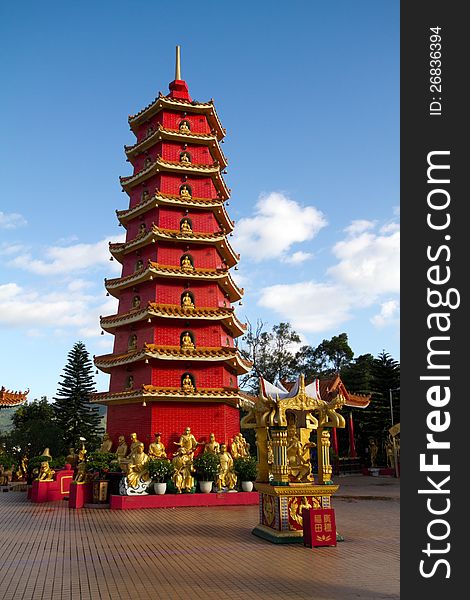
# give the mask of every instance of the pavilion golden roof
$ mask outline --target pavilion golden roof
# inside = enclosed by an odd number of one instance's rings
[[[212,100],[206,103],[181,99],[171,98],[160,93],[158,97],[140,111],[133,115],[129,115],[129,125],[133,128],[137,127],[148,120],[154,115],[164,109],[183,111],[189,113],[204,114],[207,118],[210,126],[219,140],[225,136],[226,132],[221,123]]]
[[[14,391],[7,389],[3,386],[0,389],[0,408],[6,408],[18,406],[26,402],[27,400],[27,396],[29,393],[29,389],[25,391]]]

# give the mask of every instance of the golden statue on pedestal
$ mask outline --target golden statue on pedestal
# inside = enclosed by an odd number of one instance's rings
[[[167,458],[165,447],[161,440],[161,433],[154,433],[154,441],[149,445],[148,454],[149,458]]]
[[[184,450],[186,454],[193,458],[194,452],[199,444],[203,446],[204,442],[198,442],[195,437],[191,432],[191,428],[189,426],[185,428],[184,433],[180,436],[180,440],[178,442],[174,442],[174,444],[178,445]]]
[[[71,465],[72,469],[76,468],[78,463],[78,456],[75,452],[75,450],[73,447],[69,448],[69,453],[66,457],[66,463]]]
[[[132,460],[132,458],[137,449],[141,444],[143,445],[137,438],[137,434],[135,433],[131,433],[130,438],[131,444],[129,453],[127,457],[128,458]]]
[[[184,120],[179,123],[179,132],[185,134],[190,133],[190,125],[188,121],[186,120]]]
[[[189,271],[193,271],[194,269],[194,267],[188,255],[183,255],[183,256],[181,260],[181,266],[183,270]]]
[[[180,189],[180,198],[183,199],[191,199],[191,194],[188,186],[187,185],[183,185]]]
[[[220,465],[216,480],[216,485],[217,491],[222,491],[223,488],[230,490],[234,489],[237,483],[237,476],[234,471],[234,464],[232,456],[227,450],[226,444],[221,444],[219,453]]]
[[[188,220],[187,219],[183,219],[181,222],[180,227],[180,231],[183,233],[192,233],[192,229],[190,224]]]
[[[188,164],[191,163],[191,157],[189,153],[187,152],[183,152],[180,156],[180,162],[184,164]]]
[[[195,347],[189,332],[185,332],[182,337],[181,340],[181,349],[186,350],[193,350]]]
[[[134,451],[130,456],[130,461],[127,468],[127,474],[125,478],[129,487],[135,490],[144,486],[150,484],[151,480],[146,465],[148,461],[148,456],[144,451],[144,444],[138,441]]]
[[[115,452],[116,458],[119,465],[123,460],[125,460],[127,456],[128,446],[125,440],[125,436],[124,435],[120,435],[118,439],[118,446]]]
[[[55,471],[51,469],[49,465],[49,461],[44,461],[40,463],[40,466],[38,476],[35,481],[53,481],[53,477],[55,473]]]
[[[194,472],[193,463],[193,453],[188,453],[182,445],[174,455],[172,462],[175,468],[174,473],[172,477],[172,481],[178,492],[181,493],[184,491],[190,492],[196,483],[192,474]]]
[[[139,309],[141,305],[141,300],[139,296],[134,296],[132,303],[132,308],[135,309]]]
[[[187,292],[183,295],[182,300],[182,307],[188,309],[193,309],[196,307],[195,306],[189,293],[190,292]]]
[[[182,384],[182,388],[184,393],[192,393],[196,390],[195,389],[190,376],[191,375],[187,374],[186,375],[183,380]]]

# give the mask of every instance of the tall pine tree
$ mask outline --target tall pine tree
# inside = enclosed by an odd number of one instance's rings
[[[100,436],[104,432],[100,428],[100,420],[99,409],[90,403],[90,394],[96,390],[92,374],[93,366],[85,345],[81,342],[76,342],[69,353],[67,363],[64,368],[64,372],[61,376],[62,380],[58,384],[57,395],[54,399],[54,409],[57,423],[63,435],[64,450],[72,447],[77,448],[79,444],[79,437],[85,437],[88,448],[94,448],[98,445]]]

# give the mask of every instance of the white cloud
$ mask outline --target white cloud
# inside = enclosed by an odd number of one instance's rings
[[[294,329],[310,332],[320,332],[335,327],[351,318],[351,302],[349,297],[345,295],[343,287],[329,283],[319,283],[311,281],[292,284],[277,284],[263,289],[259,303],[263,307],[272,309],[279,314],[286,320],[291,323]]]
[[[364,232],[373,228],[376,222],[367,220],[354,220],[344,231],[350,235],[356,235]]]
[[[363,295],[375,297],[380,294],[389,293],[398,293],[400,280],[399,271],[400,232],[394,228],[389,234],[385,231],[379,234],[368,232],[358,233],[358,235],[351,235],[345,240],[338,242],[333,248],[333,253],[339,260],[338,264],[327,270],[328,274],[339,283]]]
[[[89,244],[83,243],[66,246],[53,246],[49,247],[44,251],[45,259],[40,259],[34,258],[30,252],[20,254],[10,261],[9,266],[22,269],[40,275],[58,275],[80,271],[88,270],[92,267],[106,265],[108,269],[119,274],[122,266],[116,261],[110,262],[109,245],[109,241],[122,241],[115,238],[106,238],[98,242]]]
[[[303,207],[297,202],[278,192],[271,192],[270,194],[261,196],[255,206],[254,216],[240,219],[235,230],[235,240],[234,245],[244,258],[250,258],[256,262],[274,258],[281,258],[286,259],[288,252],[293,244],[304,242],[313,238],[327,223],[323,213],[311,206]]]
[[[290,264],[299,264],[309,259],[313,256],[313,254],[301,251],[297,251],[292,254],[292,255],[281,258],[282,262]]]
[[[381,304],[381,308],[380,313],[373,316],[370,320],[374,326],[380,328],[391,325],[395,325],[398,323],[399,309],[399,304],[397,300],[389,300]]]
[[[27,223],[26,219],[22,215],[18,213],[5,213],[0,210],[0,229],[14,229],[18,227],[25,226]]]

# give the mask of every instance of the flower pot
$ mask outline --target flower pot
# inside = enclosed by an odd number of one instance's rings
[[[200,491],[203,493],[209,493],[212,491],[212,487],[213,483],[212,481],[199,481],[199,483]]]
[[[166,482],[155,482],[154,485],[155,494],[160,495],[162,495],[166,493],[166,489],[167,485]]]
[[[241,484],[242,490],[245,492],[249,492],[253,491],[253,482],[251,481],[242,481]]]

